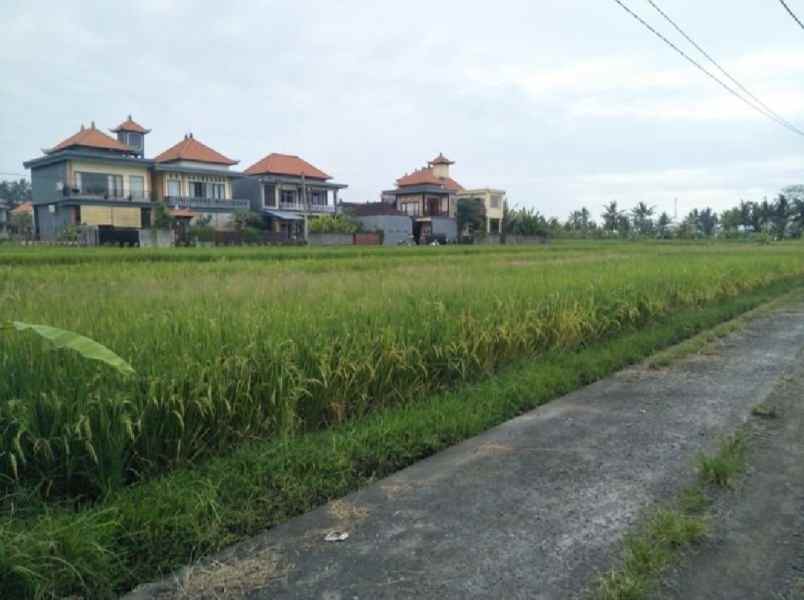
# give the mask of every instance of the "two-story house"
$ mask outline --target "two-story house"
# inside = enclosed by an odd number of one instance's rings
[[[150,219],[151,198],[150,191],[150,169],[153,162],[142,158],[143,150],[131,146],[100,131],[93,122],[88,128],[82,125],[79,131],[51,148],[43,150],[43,156],[23,163],[31,171],[34,230],[39,239],[56,239],[66,226],[83,224],[98,226],[102,231],[117,228],[135,230]],[[128,132],[122,129],[118,135]]]
[[[393,202],[398,210],[410,216],[413,220],[413,234],[416,240],[421,243],[433,238],[440,238],[452,242],[457,238],[456,213],[457,194],[465,189],[450,176],[450,168],[454,163],[440,153],[436,158],[428,162],[427,166],[404,175],[396,181],[397,189],[384,191],[381,196],[387,201]]]
[[[348,185],[331,182],[332,177],[305,160],[295,155],[271,153],[247,168],[243,173],[249,177],[236,181],[235,188],[237,195],[249,198],[252,210],[260,212],[268,223],[272,231],[285,233],[292,238],[301,238],[304,234],[305,225],[309,219],[322,215],[335,213],[338,202],[338,193]]]
[[[155,157],[152,169],[152,178],[155,201],[164,202],[176,215],[195,220],[203,219],[216,229],[229,229],[232,225],[232,217],[237,210],[249,210],[249,203],[248,199],[238,199],[233,197],[234,182],[243,175],[229,169],[238,163],[199,141],[190,132],[179,142]]]
[[[478,200],[484,205],[485,227],[486,234],[498,234],[502,233],[504,207],[506,200],[506,192],[502,190],[489,188],[477,188],[479,189],[464,190],[456,194],[457,200],[466,199],[473,199]]]

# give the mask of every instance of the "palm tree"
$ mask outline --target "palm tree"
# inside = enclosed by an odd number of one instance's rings
[[[662,239],[669,239],[670,235],[670,227],[672,220],[666,212],[662,212],[657,221],[657,230],[658,236]]]
[[[611,201],[610,203],[604,206],[604,212],[602,213],[603,223],[603,228],[608,231],[613,232],[617,232],[622,213],[619,209],[616,201]]]
[[[640,235],[648,235],[653,231],[654,225],[652,217],[655,211],[655,207],[648,207],[645,203],[640,201],[631,211],[633,220],[634,227]]]

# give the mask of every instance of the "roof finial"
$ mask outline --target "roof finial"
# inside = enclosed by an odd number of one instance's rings
[[[94,120],[92,121],[91,122],[91,129],[95,130],[93,129],[97,128],[95,127],[95,123]]]
[[[129,112],[128,116],[128,120],[133,120],[132,117],[132,116]]]
[[[83,123],[81,123],[81,125],[80,130],[83,131],[85,130],[85,127]]]
[[[189,134],[190,139],[193,139],[193,134],[191,131]]]

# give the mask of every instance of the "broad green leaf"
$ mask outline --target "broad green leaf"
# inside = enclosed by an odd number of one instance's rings
[[[14,321],[0,329],[14,329],[18,331],[31,331],[51,342],[56,348],[74,350],[87,359],[102,362],[114,368],[124,375],[133,375],[135,371],[130,364],[105,346],[89,338],[73,332],[49,326]]]

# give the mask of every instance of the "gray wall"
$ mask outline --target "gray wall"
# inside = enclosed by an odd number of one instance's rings
[[[445,235],[448,242],[452,242],[457,240],[457,223],[455,219],[448,217],[432,217],[432,231],[433,235]]]
[[[55,205],[55,212],[51,214],[49,205],[43,204],[34,206],[36,227],[39,239],[45,241],[55,241],[64,227],[69,223],[69,208],[59,205]]]
[[[63,192],[57,189],[57,183],[60,181],[67,185],[66,176],[66,162],[61,162],[50,165],[36,168],[31,170],[32,192],[32,200],[34,204],[43,204],[52,203],[64,198]]]
[[[255,177],[244,177],[233,180],[232,189],[233,198],[242,199],[249,199],[251,211],[262,212],[262,200],[260,190],[261,183]]]
[[[383,245],[390,246],[394,246],[409,240],[412,234],[412,220],[409,216],[389,215],[376,215],[372,216],[360,216],[355,219],[362,224],[364,231],[383,231]]]
[[[308,236],[308,244],[316,246],[325,246],[348,245],[353,245],[353,237],[351,234],[329,233],[310,233]]]
[[[162,229],[143,229],[139,231],[139,237],[140,247],[152,247],[163,248],[173,246],[175,242],[175,234],[172,230]]]

